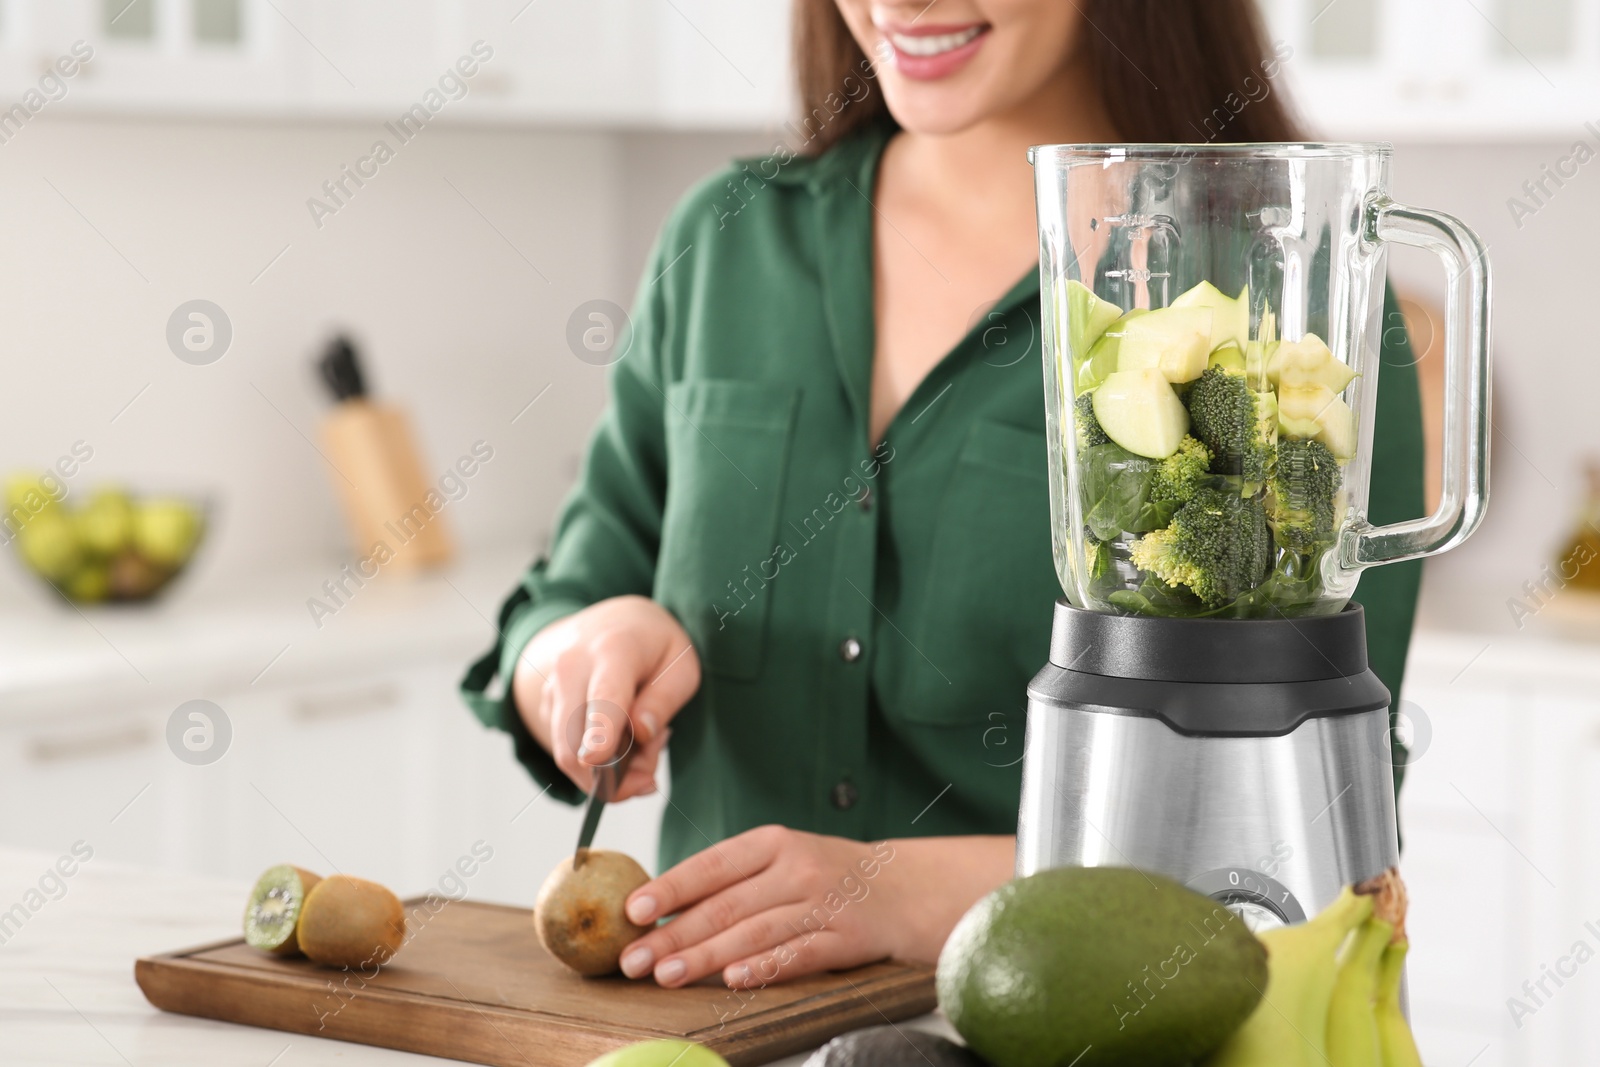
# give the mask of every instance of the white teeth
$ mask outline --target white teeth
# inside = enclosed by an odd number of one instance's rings
[[[921,57],[935,56],[961,47],[971,42],[982,32],[983,28],[976,26],[956,33],[928,36],[912,36],[900,34],[890,34],[894,47],[905,54]]]

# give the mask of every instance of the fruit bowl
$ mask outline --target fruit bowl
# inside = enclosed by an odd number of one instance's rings
[[[209,508],[204,501],[171,495],[135,496],[119,488],[99,487],[80,502],[50,490],[62,484],[49,478],[20,477],[8,481],[2,536],[10,540],[25,567],[73,603],[138,602],[154,599],[188,565],[205,535]]]

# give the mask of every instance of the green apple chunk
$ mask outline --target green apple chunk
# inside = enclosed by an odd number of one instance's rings
[[[1323,341],[1316,334],[1308,334],[1299,341],[1287,341],[1279,343],[1269,357],[1266,370],[1269,380],[1275,385],[1293,387],[1312,385],[1321,385],[1336,393],[1342,392],[1355,377],[1354,371],[1334,356]]]
[[[1242,290],[1237,298],[1228,297],[1208,281],[1203,281],[1182,294],[1171,303],[1173,308],[1207,308],[1212,309],[1211,342],[1214,347],[1221,347],[1230,343],[1242,348],[1249,339],[1249,308],[1248,285]]]
[[[1208,366],[1217,366],[1231,373],[1242,375],[1246,373],[1246,359],[1239,346],[1231,342],[1215,349],[1208,358]]]
[[[1211,335],[1212,309],[1199,307],[1187,308],[1170,307],[1151,311],[1128,322],[1122,328],[1116,371],[1158,370],[1170,383],[1181,384],[1197,379],[1204,371],[1212,348]]]
[[[1325,384],[1282,386],[1278,391],[1278,419],[1280,431],[1285,436],[1311,438],[1322,442],[1339,461],[1346,462],[1354,456],[1356,444],[1356,422],[1354,412]]]
[[[1158,369],[1114,371],[1094,393],[1092,403],[1095,418],[1111,441],[1135,454],[1155,459],[1163,459],[1175,453],[1189,425],[1188,414],[1171,384]]]
[[[1064,318],[1069,347],[1074,360],[1081,362],[1089,356],[1091,348],[1111,324],[1123,315],[1122,309],[1115,304],[1097,297],[1089,288],[1074,280],[1067,280],[1063,287]]]
[[[1078,363],[1075,385],[1078,396],[1090,392],[1101,384],[1109,374],[1117,370],[1121,339],[1127,324],[1148,313],[1148,309],[1133,309],[1120,316],[1116,321],[1105,329],[1103,333],[1093,344],[1086,359]]]

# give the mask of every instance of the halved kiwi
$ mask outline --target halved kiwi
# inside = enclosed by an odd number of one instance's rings
[[[406,928],[404,910],[398,898],[383,885],[345,875],[335,875],[322,880],[306,895],[300,914],[296,934],[300,950],[316,963],[334,967],[361,968],[386,963],[402,945]]]
[[[243,917],[244,938],[247,944],[259,950],[285,956],[299,954],[297,927],[307,895],[322,880],[318,875],[288,864],[281,864],[268,869],[258,879],[251,893]]]

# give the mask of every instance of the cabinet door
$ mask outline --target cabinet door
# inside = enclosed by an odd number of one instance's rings
[[[429,798],[417,787],[427,755],[415,734],[416,723],[400,675],[369,675],[263,692],[239,693],[225,703],[233,724],[232,773],[227,808],[210,814],[208,831],[197,838],[190,867],[247,877],[275,863],[292,862],[323,874],[341,872],[375,880],[399,889],[420,858],[422,844],[411,830]]]
[[[59,854],[81,839],[94,850],[95,859],[148,864],[174,863],[180,851],[181,819],[193,800],[203,807],[221,792],[222,777],[215,766],[196,766],[180,762],[169,749],[165,737],[167,710],[144,706],[110,715],[71,715],[50,721],[9,726],[0,735],[0,840],[10,846]]]
[[[1415,753],[1399,800],[1404,846],[1400,865],[1410,893],[1408,980],[1413,1025],[1426,1062],[1474,1063],[1476,1067],[1516,1064],[1503,1000],[1529,933],[1527,914],[1517,904],[1527,890],[1525,863],[1500,832],[1516,837],[1521,821],[1518,802],[1518,738],[1510,693],[1504,688],[1452,679],[1449,672],[1432,672],[1425,662],[1416,664],[1401,709],[1411,720]]]

